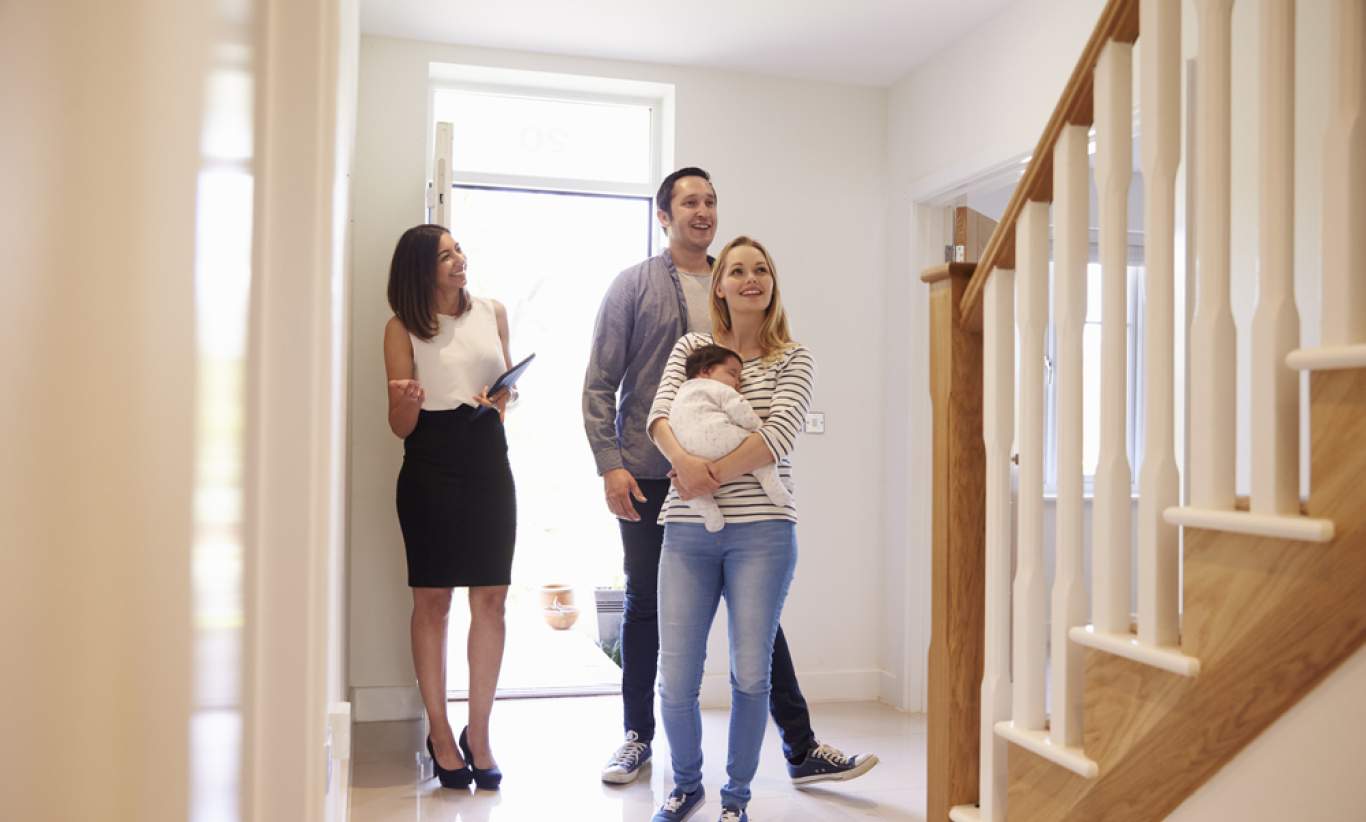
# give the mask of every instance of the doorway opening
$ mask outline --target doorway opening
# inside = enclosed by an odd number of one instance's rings
[[[506,609],[507,636],[498,697],[616,693],[620,691],[619,640],[622,551],[617,523],[608,511],[582,422],[582,386],[599,305],[608,286],[620,271],[649,257],[658,243],[652,188],[659,175],[664,98],[639,97],[640,84],[631,84],[632,95],[613,95],[594,77],[592,91],[565,89],[565,78],[532,88],[534,77],[519,71],[513,85],[491,85],[485,69],[477,82],[450,82],[451,66],[432,90],[433,177],[432,222],[446,222],[468,257],[469,286],[474,295],[499,300],[507,309],[513,362],[535,353],[537,358],[518,384],[520,398],[508,411],[505,423],[518,503],[517,539]],[[447,654],[449,699],[465,699],[468,680],[466,654],[469,614],[465,593],[457,592],[452,606]]]

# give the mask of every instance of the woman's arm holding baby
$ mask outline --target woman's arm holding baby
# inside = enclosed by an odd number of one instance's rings
[[[761,436],[752,432],[739,446],[724,457],[709,464],[711,473],[719,484],[723,484],[765,466],[775,464],[774,456]]]
[[[674,481],[683,499],[712,493],[719,488],[720,483],[712,473],[707,461],[692,455],[682,448],[674,434],[667,418],[658,418],[650,425],[649,434],[659,449],[671,463],[675,472]]]
[[[724,483],[764,466],[774,464],[789,455],[795,446],[797,437],[804,427],[806,413],[810,407],[815,368],[814,360],[805,348],[798,346],[793,349],[779,366],[768,415],[759,430],[749,435],[734,451],[712,464],[712,472],[719,482]]]

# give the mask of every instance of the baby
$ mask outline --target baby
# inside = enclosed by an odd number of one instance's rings
[[[737,448],[762,422],[748,402],[739,392],[742,362],[738,354],[719,345],[704,345],[694,350],[685,361],[686,381],[679,388],[672,403],[669,419],[670,427],[682,448],[694,456],[711,461],[725,456]],[[781,482],[775,465],[771,464],[757,469],[752,473],[775,505],[789,505],[792,496]],[[710,532],[720,531],[724,525],[724,516],[713,496],[703,495],[687,501],[703,519],[705,528]]]

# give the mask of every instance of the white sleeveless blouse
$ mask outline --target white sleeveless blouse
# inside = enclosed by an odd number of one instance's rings
[[[461,405],[478,406],[473,398],[505,371],[506,367],[493,302],[472,296],[470,308],[457,318],[438,313],[439,330],[431,340],[424,341],[409,333],[414,355],[415,376],[421,383],[425,393],[422,409],[430,411],[451,410]]]

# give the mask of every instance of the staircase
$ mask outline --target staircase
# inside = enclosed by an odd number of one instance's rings
[[[1333,523],[1336,537],[1327,543],[1189,527],[1185,536],[1181,653],[1199,662],[1198,672],[1189,677],[1090,645],[1084,650],[1083,707],[1083,755],[1097,766],[1094,776],[1085,778],[1051,760],[1016,747],[1009,755],[1008,812],[991,818],[1018,820],[1160,820],[1366,641],[1366,494],[1360,484],[1366,468],[1366,366],[1361,369],[1315,372],[1311,378],[1312,473],[1314,483],[1307,514]],[[1091,628],[1073,628],[1074,636]]]
[[[1193,166],[1196,303],[1188,328],[1189,405],[1175,402],[1175,273],[1176,184],[1181,148],[1181,1],[1113,0],[1107,6],[980,262],[931,269],[931,373],[935,439],[928,820],[1119,822],[1162,819],[1344,660],[1366,644],[1366,0],[1333,0],[1332,124],[1323,138],[1322,347],[1303,350],[1293,279],[1295,2],[1261,0],[1259,293],[1251,333],[1251,497],[1235,497],[1236,337],[1229,296],[1231,0],[1196,0],[1198,59]],[[1142,440],[1136,543],[1130,537],[1132,470],[1126,453],[1126,210],[1132,169],[1134,43],[1138,42],[1145,243]],[[1094,129],[1102,272],[1101,384],[1085,385],[1081,351],[1087,301],[1089,143]],[[1057,523],[1052,587],[1046,591],[1043,515],[1045,338],[1050,321],[1057,339]],[[1082,443],[1083,388],[1100,394],[1100,455],[1095,477],[1089,577],[1084,564]],[[1309,497],[1300,500],[1300,416],[1307,415],[1311,436]],[[1175,454],[1175,425],[1186,419],[1190,454],[1184,489]],[[1012,515],[1012,462],[1018,458],[1018,495]],[[1300,402],[1301,372],[1309,373],[1309,403]]]

